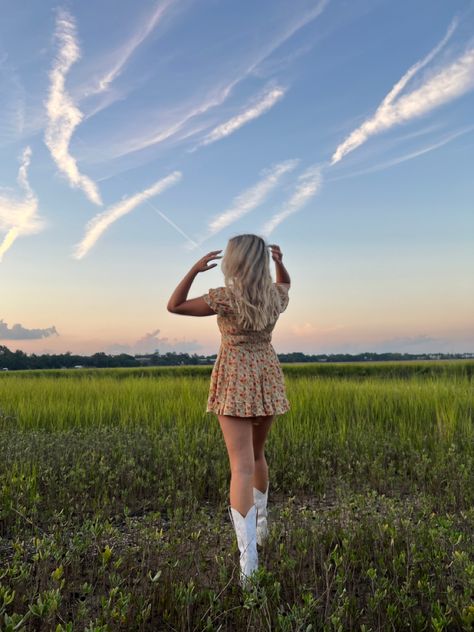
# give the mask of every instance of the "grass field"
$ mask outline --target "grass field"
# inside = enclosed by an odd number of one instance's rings
[[[260,553],[260,591],[246,596],[238,586],[238,548],[227,511],[230,471],[217,417],[205,411],[211,366],[124,369],[94,369],[6,372],[0,375],[0,630],[88,630],[280,630],[285,631],[474,630],[474,361],[417,362],[283,365],[291,411],[275,419],[266,447],[270,478],[269,509],[270,538]]]

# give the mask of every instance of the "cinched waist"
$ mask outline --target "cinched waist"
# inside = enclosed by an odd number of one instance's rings
[[[244,346],[253,348],[257,347],[258,348],[267,348],[271,346],[271,340],[264,341],[260,340],[249,340],[251,339],[243,340],[225,338],[221,338],[221,346],[231,346],[235,347],[235,346],[239,347]]]

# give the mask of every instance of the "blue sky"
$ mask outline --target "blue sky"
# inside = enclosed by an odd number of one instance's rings
[[[275,350],[320,353],[374,351],[431,352],[474,351],[474,177],[474,3],[466,1],[310,0],[243,2],[200,0],[45,2],[6,3],[0,28],[0,284],[0,344],[28,351],[129,352],[181,350],[213,354],[220,339],[214,318],[191,318],[167,313],[167,299],[192,264],[208,251],[223,248],[234,234],[252,231],[281,246],[292,281],[290,305],[274,329]],[[190,291],[190,299],[224,283],[219,267],[199,275]]]

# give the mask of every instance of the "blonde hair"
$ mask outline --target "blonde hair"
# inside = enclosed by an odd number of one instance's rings
[[[243,329],[261,330],[271,323],[276,321],[280,313],[281,306],[280,297],[270,274],[270,255],[266,241],[260,236],[253,234],[240,234],[229,239],[221,264],[221,269],[224,275],[226,287],[230,289],[232,297],[237,313],[237,320]]]

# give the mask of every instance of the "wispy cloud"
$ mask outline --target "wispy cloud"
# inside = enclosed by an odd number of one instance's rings
[[[112,157],[117,158],[143,149],[162,142],[173,137],[178,141],[191,134],[185,132],[184,136],[180,134],[189,121],[206,113],[210,110],[223,104],[231,94],[236,85],[252,74],[254,70],[275,51],[298,31],[321,15],[328,4],[330,0],[320,0],[316,5],[304,13],[296,15],[280,33],[262,46],[249,62],[243,64],[235,73],[234,78],[230,80],[227,78],[221,79],[220,84],[212,88],[203,100],[192,106],[187,111],[158,131],[153,132],[148,124],[141,134],[134,133],[133,137],[128,141],[123,139]]]
[[[417,62],[411,67],[393,87],[384,99],[379,109],[390,106],[396,98],[402,91],[415,74],[431,62],[447,43],[456,29],[458,22],[459,21],[455,18],[449,26],[445,35],[439,43],[421,60]]]
[[[205,100],[185,114],[180,116],[177,120],[169,124],[158,132],[151,132],[147,129],[143,134],[135,135],[128,141],[124,141],[120,143],[120,148],[114,154],[113,158],[118,158],[160,143],[178,134],[186,125],[190,120],[205,113],[212,108],[221,105],[229,96],[234,86],[237,82],[236,81],[213,90],[212,92]]]
[[[73,256],[77,259],[81,259],[92,247],[109,226],[121,217],[129,213],[139,205],[150,198],[160,193],[180,180],[182,175],[178,170],[166,177],[159,180],[150,187],[141,192],[136,194],[117,203],[94,217],[87,223],[85,235],[81,242],[76,245]]]
[[[372,117],[368,119],[348,136],[336,149],[331,159],[331,165],[335,164],[352,151],[367,141],[370,137],[397,125],[423,115],[444,104],[466,93],[474,87],[474,48],[470,48],[453,62],[439,70],[424,82],[420,87],[405,95],[399,96],[400,92],[404,89],[409,80],[422,68],[428,64],[447,42],[451,36],[457,24],[453,22],[441,42],[423,59],[412,66],[386,96]]]
[[[474,49],[469,50],[453,63],[439,71],[417,89],[406,95],[399,95],[416,73],[429,64],[448,42],[457,26],[457,20],[453,20],[441,41],[431,50],[429,54],[412,66],[393,87],[377,109],[375,115],[360,126],[336,149],[330,162],[322,163],[310,167],[297,179],[296,190],[280,211],[264,224],[260,233],[269,236],[276,226],[292,214],[298,211],[313,197],[320,191],[323,180],[323,171],[338,162],[344,156],[366,141],[370,136],[401,122],[420,115],[466,91],[474,82]],[[374,168],[384,168],[415,157],[439,147],[468,130],[463,130],[437,143]]]
[[[128,61],[135,51],[146,39],[153,31],[171,5],[175,4],[175,0],[165,0],[157,3],[151,14],[143,20],[129,40],[125,42],[119,50],[115,54],[115,58],[111,67],[101,78],[97,80],[96,84],[85,92],[85,96],[100,93],[109,89],[110,85],[121,73]]]
[[[304,13],[296,12],[297,17],[293,20],[288,20],[288,26],[278,36],[263,47],[258,56],[251,64],[247,70],[247,74],[251,73],[276,50],[285,42],[291,38],[296,32],[320,16],[331,0],[320,0],[308,11]]]
[[[24,198],[20,200],[13,196],[9,196],[0,194],[0,229],[7,232],[0,246],[0,263],[4,255],[19,236],[36,233],[43,229],[44,223],[42,219],[38,217],[38,200],[31,188],[28,179],[28,170],[31,158],[31,148],[28,146],[23,152],[21,158],[21,165],[18,172],[17,181],[19,185],[24,191]]]
[[[273,107],[284,95],[286,91],[283,87],[277,86],[268,90],[249,107],[239,114],[233,117],[229,120],[217,126],[195,147],[190,150],[191,152],[196,150],[199,146],[206,145],[217,141],[231,134],[247,123],[261,116]]]
[[[322,185],[322,169],[321,165],[312,165],[305,170],[297,179],[296,188],[294,192],[289,199],[283,206],[283,210],[277,213],[268,221],[264,225],[260,231],[261,234],[267,236],[273,231],[275,227],[290,215],[298,211],[313,197],[318,193]]]
[[[76,161],[70,153],[69,145],[73,132],[83,119],[83,114],[75,104],[65,88],[65,79],[71,67],[80,57],[80,51],[77,41],[75,22],[71,15],[63,10],[59,10],[57,15],[55,36],[59,44],[59,51],[49,75],[50,81],[50,88],[46,106],[48,121],[45,133],[45,142],[60,171],[64,174],[73,187],[82,189],[86,196],[95,204],[103,205],[97,185],[87,176],[80,173]]]
[[[294,169],[300,160],[295,159],[291,159],[265,169],[259,174],[263,177],[256,184],[244,191],[234,198],[231,207],[215,217],[209,224],[206,235],[199,240],[199,244],[213,235],[220,231],[260,205],[278,184],[283,176]]]
[[[436,142],[430,144],[403,155],[394,158],[387,161],[378,163],[374,166],[330,178],[326,181],[336,181],[342,179],[368,174],[383,170],[413,159],[442,147],[455,139],[468,133],[474,131],[474,125],[472,125],[445,136]]]

